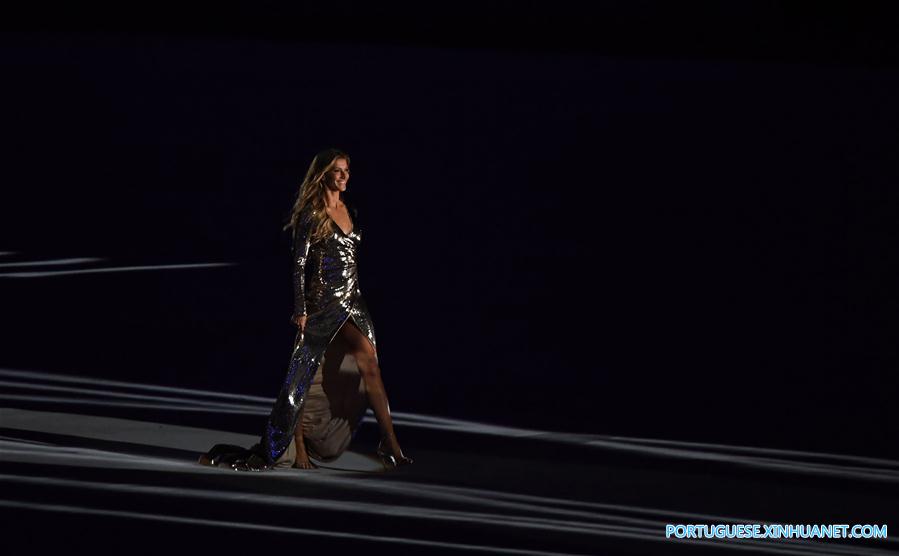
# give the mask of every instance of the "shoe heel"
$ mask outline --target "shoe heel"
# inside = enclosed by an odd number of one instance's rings
[[[389,469],[396,468],[396,459],[393,455],[386,452],[383,447],[383,439],[378,445],[376,452],[385,467]]]
[[[398,458],[394,455],[385,451],[383,447],[383,439],[378,445],[376,452],[386,469],[395,469],[403,465],[408,465],[413,463],[413,459],[408,457]]]

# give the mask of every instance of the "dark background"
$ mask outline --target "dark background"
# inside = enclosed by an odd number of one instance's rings
[[[393,409],[533,428],[897,456],[895,337],[897,130],[899,122],[897,48],[878,3],[849,9],[812,3],[595,3],[589,11],[574,3],[499,2],[422,12],[410,4],[287,8],[259,3],[213,13],[197,7],[166,18],[161,11],[73,7],[6,20],[0,43],[3,160],[0,250],[18,252],[3,262],[70,257],[106,257],[98,266],[233,262],[227,267],[23,278],[0,281],[3,366],[275,397],[287,366],[293,339],[289,243],[282,226],[314,152],[334,145],[352,156],[348,198],[358,206],[364,235],[360,282],[376,326],[381,366]],[[259,419],[224,417],[236,431],[260,431]]]

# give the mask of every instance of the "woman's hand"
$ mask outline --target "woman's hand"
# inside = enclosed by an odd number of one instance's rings
[[[307,315],[297,315],[294,322],[301,332],[304,332],[307,318]]]

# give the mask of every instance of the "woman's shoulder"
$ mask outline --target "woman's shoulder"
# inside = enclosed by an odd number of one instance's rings
[[[314,206],[310,203],[302,207],[298,215],[297,222],[300,224],[309,224],[315,217],[317,212]]]
[[[298,235],[302,236],[310,233],[313,226],[314,218],[314,211],[311,206],[307,205],[300,209],[300,211],[297,215],[290,230],[291,237],[296,241]]]

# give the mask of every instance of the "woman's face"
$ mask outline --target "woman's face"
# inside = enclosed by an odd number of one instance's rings
[[[333,191],[338,191],[342,192],[346,190],[346,185],[348,181],[350,171],[346,160],[342,158],[338,158],[330,170],[325,175],[325,183],[328,188]]]

